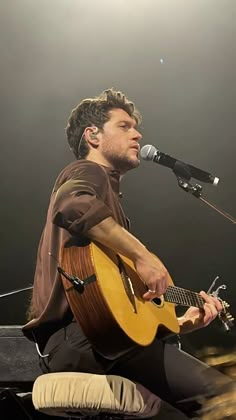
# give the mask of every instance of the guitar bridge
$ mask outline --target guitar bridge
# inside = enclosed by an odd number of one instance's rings
[[[135,299],[135,295],[133,285],[131,280],[126,271],[123,263],[121,258],[117,253],[118,265],[118,266],[122,280],[126,293],[130,301],[133,308],[134,313],[137,313],[137,309]]]

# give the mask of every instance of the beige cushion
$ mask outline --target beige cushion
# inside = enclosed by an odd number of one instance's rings
[[[36,409],[50,415],[61,416],[80,415],[96,415],[102,412],[112,414],[119,414],[134,418],[140,417],[142,418],[153,417],[158,413],[160,406],[160,399],[141,385],[119,376],[109,375],[98,375],[85,373],[69,372],[61,372],[59,373],[52,373],[39,376],[34,383],[32,395],[33,403]]]

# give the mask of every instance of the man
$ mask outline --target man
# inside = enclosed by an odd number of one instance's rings
[[[31,320],[23,329],[25,334],[35,340],[44,354],[40,361],[43,372],[68,371],[78,371],[121,375],[141,383],[163,399],[178,405],[181,401],[209,391],[201,373],[202,367],[200,362],[184,353],[160,340],[155,339],[151,345],[143,347],[134,344],[119,354],[109,350],[109,345],[105,356],[89,343],[75,319],[67,301],[61,278],[57,270],[61,247],[73,245],[79,246],[86,241],[95,241],[132,260],[139,277],[146,286],[146,291],[143,295],[143,300],[151,300],[164,294],[168,285],[168,271],[159,259],[152,255],[146,247],[128,231],[128,222],[120,204],[119,183],[121,177],[128,171],[138,166],[141,135],[137,129],[142,118],[132,102],[120,92],[109,89],[96,98],[83,100],[73,111],[69,119],[66,131],[69,144],[77,159],[65,168],[58,177],[52,192],[46,224],[39,244],[31,310]],[[181,334],[207,325],[214,319],[222,308],[219,300],[200,292],[205,301],[204,312],[190,307],[179,320]]]

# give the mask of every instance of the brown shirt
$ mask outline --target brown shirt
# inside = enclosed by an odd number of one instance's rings
[[[62,246],[76,238],[76,242],[85,240],[87,231],[106,218],[112,216],[118,223],[128,230],[128,222],[120,205],[119,190],[120,173],[87,160],[80,160],[73,162],[64,169],[58,177],[52,192],[45,226],[39,243],[34,281],[31,312],[33,319],[23,327],[23,331],[30,339],[34,337],[42,348],[51,334],[59,328],[71,321],[73,317],[68,304],[60,276],[57,269],[60,250]]]

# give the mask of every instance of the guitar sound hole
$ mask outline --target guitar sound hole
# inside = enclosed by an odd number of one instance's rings
[[[161,305],[162,304],[162,300],[161,299],[157,297],[158,298],[154,298],[153,301],[156,303],[154,304]]]

